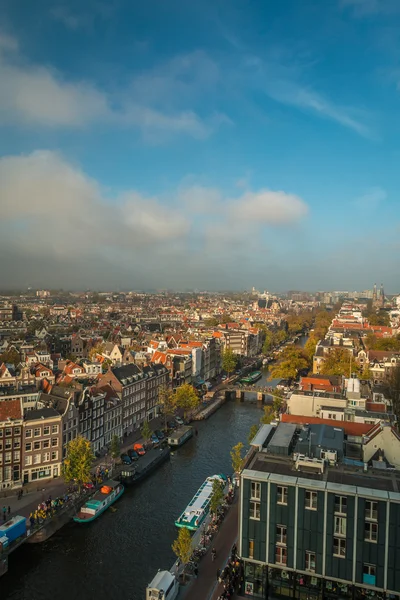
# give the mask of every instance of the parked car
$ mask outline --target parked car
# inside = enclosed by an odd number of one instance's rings
[[[185,425],[184,424],[184,422],[182,418],[178,416],[176,416],[175,419],[176,423],[181,426]]]
[[[168,429],[174,430],[177,426],[177,423],[174,421],[170,421],[167,423]]]
[[[135,450],[131,449],[130,448],[127,452],[128,456],[130,457],[132,461],[135,461],[139,459],[139,455],[138,454]]]
[[[121,459],[123,463],[123,464],[128,465],[132,464],[132,460],[129,456],[128,454],[121,454]]]
[[[150,438],[150,441],[154,444],[158,444],[159,442],[159,440],[156,434],[154,433],[153,433]]]
[[[155,430],[155,433],[159,440],[163,440],[165,437],[165,435],[163,431],[159,430]]]
[[[143,456],[145,454],[145,450],[142,444],[138,443],[135,443],[137,444],[134,444],[133,449],[139,456]]]

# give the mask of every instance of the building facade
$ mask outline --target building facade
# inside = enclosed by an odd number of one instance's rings
[[[17,399],[0,402],[0,490],[10,488],[16,488],[21,486],[21,461],[22,431],[23,423],[21,401]]]
[[[36,410],[32,410],[26,413],[23,425],[23,482],[28,483],[53,477],[57,477],[61,474],[62,452],[62,419],[60,414],[53,408],[48,407]]]

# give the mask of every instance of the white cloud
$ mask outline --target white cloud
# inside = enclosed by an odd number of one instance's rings
[[[215,212],[219,212],[222,199],[222,193],[216,188],[211,188],[198,185],[194,185],[182,188],[179,192],[178,197],[179,200],[183,205],[184,210],[200,214],[209,214]]]
[[[256,193],[250,192],[245,193],[240,199],[234,202],[229,210],[230,216],[239,221],[248,221],[262,225],[285,225],[297,222],[307,215],[308,211],[308,207],[302,199],[295,195],[286,193],[281,191],[262,190]]]
[[[385,190],[379,187],[371,188],[364,194],[355,200],[355,205],[364,212],[372,212],[376,210],[387,198],[387,194]]]
[[[141,131],[146,138],[153,142],[161,141],[173,134],[188,135],[198,139],[205,139],[223,124],[230,122],[224,114],[212,113],[204,118],[181,103],[184,94],[173,95],[167,92],[168,85],[173,88],[172,82],[179,70],[178,66],[173,66],[173,74],[167,74],[158,89],[164,93],[158,96],[159,106],[155,104],[150,92],[153,75],[139,77],[129,92],[122,90],[118,93],[109,94],[96,88],[92,83],[85,81],[67,81],[54,69],[40,65],[28,64],[18,52],[18,45],[16,40],[10,36],[0,35],[0,123],[13,124],[19,126],[30,126],[54,128],[59,127],[82,127],[96,123],[107,124],[122,127],[133,127]],[[199,66],[201,62],[192,60],[185,68]],[[162,102],[169,96],[168,106]],[[143,85],[143,93],[138,92]],[[190,101],[189,94],[185,94]]]

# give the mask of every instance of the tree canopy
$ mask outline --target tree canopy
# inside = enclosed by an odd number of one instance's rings
[[[66,457],[63,464],[63,477],[66,482],[76,482],[80,487],[91,480],[91,470],[94,458],[90,442],[85,438],[79,436],[69,442],[67,446]]]
[[[151,428],[147,419],[146,419],[143,424],[141,430],[141,434],[144,440],[147,441],[149,440],[152,434],[153,433]]]
[[[222,367],[224,371],[230,375],[235,370],[237,363],[237,357],[232,350],[228,349],[226,349],[222,354]]]
[[[224,485],[219,479],[214,479],[212,487],[212,494],[210,500],[210,509],[211,513],[216,514],[219,508],[222,504],[224,500]]]
[[[18,351],[14,348],[10,348],[4,352],[0,355],[0,364],[4,363],[8,364],[12,364],[15,368],[20,362],[20,355]]]
[[[119,457],[121,452],[120,447],[120,441],[117,435],[113,435],[112,439],[111,440],[111,450],[110,448],[112,458],[115,460]]]
[[[268,406],[264,406],[264,413],[261,418],[260,421],[261,424],[269,424],[274,420],[275,416],[275,411],[273,407],[274,406],[266,405]]]
[[[400,365],[391,370],[389,377],[389,387],[390,395],[392,399],[393,403],[393,410],[396,415],[398,420],[400,419]]]
[[[234,472],[239,474],[242,469],[244,460],[242,453],[244,446],[242,442],[240,442],[234,446],[231,451],[230,454],[232,462],[232,467]]]
[[[253,424],[250,429],[249,431],[248,438],[248,443],[250,444],[256,435],[259,429],[259,425],[255,424]]]
[[[285,349],[282,353],[282,355],[278,362],[272,366],[270,370],[269,379],[294,379],[298,376],[298,371],[309,367],[309,362],[304,354],[303,350],[298,347],[292,346]]]
[[[185,565],[189,562],[192,552],[192,540],[190,532],[187,528],[183,527],[179,529],[177,540],[176,538],[171,547],[174,553],[183,565]]]
[[[368,350],[375,350],[396,351],[400,351],[400,335],[395,336],[386,338],[379,338],[371,332],[364,338],[364,344]]]
[[[168,416],[174,414],[176,407],[176,397],[170,388],[166,385],[161,385],[158,390],[158,396],[159,404],[161,405],[164,417],[164,428],[167,429],[167,422]]]
[[[184,412],[186,418],[187,413],[195,409],[199,406],[200,399],[196,391],[192,385],[188,384],[184,384],[175,389],[174,397],[172,401],[175,406],[181,408]]]
[[[321,369],[321,374],[328,375],[342,375],[349,377],[353,373],[359,373],[359,368],[357,364],[354,360],[351,360],[351,353],[346,349],[342,347],[338,347],[331,350],[326,356]]]

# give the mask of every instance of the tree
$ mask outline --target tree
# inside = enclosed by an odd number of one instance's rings
[[[272,406],[264,406],[264,413],[260,420],[261,425],[262,424],[269,424],[274,420],[275,416],[275,412]]]
[[[219,325],[219,321],[218,318],[214,317],[212,317],[210,318],[205,320],[205,325],[209,327],[216,327]]]
[[[232,317],[228,314],[226,313],[222,315],[221,322],[223,324],[231,323],[232,321]]]
[[[89,358],[91,361],[95,360],[97,355],[99,354],[100,356],[103,352],[105,347],[104,343],[99,343],[95,345],[94,345],[89,352]]]
[[[234,446],[231,451],[230,454],[232,462],[232,466],[234,473],[235,473],[239,474],[242,469],[244,460],[244,457],[242,457],[242,451],[244,447],[243,443],[241,442],[240,442]]]
[[[237,362],[237,357],[231,349],[226,349],[222,354],[222,366],[223,370],[227,373],[229,378],[231,373],[235,370]]]
[[[310,336],[304,346],[303,351],[309,362],[309,366],[313,365],[312,364],[312,360],[315,353],[316,347],[318,340],[315,336]]]
[[[252,441],[256,435],[259,429],[259,425],[253,424],[250,429],[249,431],[248,438],[248,442],[250,445]]]
[[[143,424],[141,430],[141,434],[143,438],[145,441],[146,442],[149,440],[152,434],[153,433],[151,428],[150,427],[148,420],[146,419]]]
[[[218,479],[214,479],[212,487],[212,494],[210,500],[210,510],[212,514],[216,514],[219,508],[222,504],[224,500],[224,484]]]
[[[285,349],[280,360],[270,369],[269,379],[294,379],[298,376],[298,371],[308,368],[308,362],[301,348],[292,346]]]
[[[91,470],[94,458],[90,442],[85,438],[79,436],[69,442],[67,446],[66,457],[63,464],[63,476],[66,483],[71,482],[76,482],[81,490],[82,485],[89,482],[91,479]]]
[[[333,375],[350,377],[352,372],[358,372],[359,368],[356,362],[351,360],[351,353],[346,349],[342,347],[338,347],[331,350],[326,357],[322,365],[321,374],[328,375]]]
[[[167,423],[168,415],[172,415],[176,408],[175,402],[176,398],[171,389],[165,385],[161,385],[158,390],[158,397],[159,403],[162,407],[164,418],[164,429],[167,430]]]
[[[113,435],[113,436],[111,440],[111,455],[114,460],[118,459],[120,455],[121,451],[120,446],[120,441],[117,435]]]
[[[265,332],[265,337],[262,349],[263,354],[268,354],[269,352],[273,346],[273,336],[272,332],[268,330],[268,331]]]
[[[175,392],[173,400],[173,404],[177,407],[181,408],[184,412],[184,417],[186,418],[188,412],[193,410],[197,408],[200,402],[200,399],[193,386],[189,384],[184,384],[177,388]]]
[[[396,415],[398,420],[400,419],[400,366],[392,368],[389,377],[389,388],[390,396],[392,400],[393,404],[393,411]]]
[[[183,527],[179,529],[178,537],[171,546],[173,551],[182,564],[185,565],[189,562],[192,552],[192,540],[190,532],[187,528]],[[185,576],[183,571],[183,577]]]
[[[19,363],[20,361],[20,355],[18,351],[14,348],[10,348],[0,355],[0,364],[4,363],[9,364],[13,364],[15,368]]]

